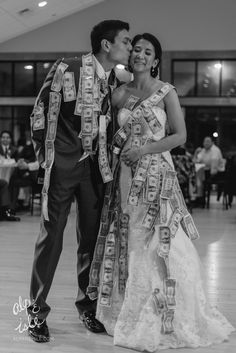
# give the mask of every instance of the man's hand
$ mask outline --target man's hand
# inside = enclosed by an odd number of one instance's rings
[[[29,169],[28,164],[23,160],[25,159],[19,159],[17,163],[18,168],[21,170],[28,170]]]
[[[139,147],[131,147],[133,148],[125,149],[121,154],[121,160],[128,166],[130,166],[140,159],[141,155],[141,151]]]

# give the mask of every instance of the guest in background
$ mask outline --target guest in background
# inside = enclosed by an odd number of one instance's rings
[[[187,206],[190,212],[192,212],[192,201],[195,200],[196,194],[196,176],[195,167],[192,154],[188,152],[186,146],[182,145],[171,150],[171,153],[180,186]]]
[[[20,221],[20,218],[16,216],[15,215],[10,208],[10,195],[7,181],[0,179],[0,221]]]
[[[214,143],[211,137],[208,136],[203,139],[203,148],[197,148],[195,152],[194,161],[198,163],[202,163],[206,166],[204,167],[205,171],[205,179],[203,187],[203,194],[201,202],[203,207],[205,206],[205,200],[206,192],[209,192],[210,188],[213,183],[217,184],[218,177],[220,176],[220,173],[224,171],[224,161],[221,150]],[[218,192],[217,198],[219,199],[221,192],[220,188],[216,191]]]
[[[17,148],[15,148],[12,144],[12,136],[10,131],[5,130],[1,132],[0,137],[0,155],[4,157],[6,159],[17,159]]]
[[[215,175],[221,170],[222,166],[222,159],[223,159],[221,151],[214,143],[211,137],[208,136],[204,138],[203,144],[203,148],[195,150],[195,158],[196,162],[205,164],[205,170],[211,175]]]

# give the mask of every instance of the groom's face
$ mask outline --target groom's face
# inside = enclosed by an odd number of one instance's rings
[[[114,65],[119,64],[127,65],[128,63],[130,53],[132,49],[130,36],[128,31],[127,30],[123,30],[119,32],[115,38],[114,43],[110,43],[109,58],[114,64]]]

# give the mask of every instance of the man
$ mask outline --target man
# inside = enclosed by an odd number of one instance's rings
[[[8,187],[8,183],[4,179],[0,179],[0,221],[20,221],[20,218],[16,216],[13,213],[10,207],[10,195]]]
[[[208,136],[204,138],[203,143],[203,147],[197,155],[197,161],[200,163],[204,163],[205,165],[205,170],[209,172],[210,175],[214,175],[218,173],[221,169],[222,163],[222,154],[220,150],[214,143],[211,137]]]
[[[211,184],[216,183],[216,185],[221,172],[224,172],[224,162],[221,151],[214,143],[211,137],[206,136],[203,141],[203,148],[195,152],[196,157],[196,161],[205,165],[204,170],[205,168],[205,180],[203,184],[203,196],[201,202],[203,207],[205,207],[205,202],[206,202],[205,198],[207,197],[207,207],[209,207],[209,199]],[[217,195],[218,200],[222,191],[222,190],[218,187]]]
[[[104,192],[104,184],[112,179],[108,158],[106,139],[108,143],[114,130],[114,123],[111,118],[110,107],[111,91],[117,84],[113,69],[115,65],[119,63],[127,65],[131,48],[128,23],[116,20],[106,20],[94,27],[91,33],[92,52],[79,58],[57,60],[47,77],[37,99],[31,119],[32,125],[32,135],[38,160],[45,170],[44,184],[42,192],[43,196],[41,230],[36,244],[31,283],[31,305],[28,309],[29,315],[35,319],[28,331],[32,339],[38,342],[44,342],[49,340],[48,328],[45,320],[50,310],[46,300],[51,285],[62,248],[63,234],[73,197],[76,198],[78,218],[77,222],[78,258],[77,272],[78,276],[78,295],[75,303],[81,318],[87,328],[93,332],[104,332],[104,327],[95,317],[96,303],[90,300],[86,293],[89,280],[89,272],[97,237]]]
[[[0,154],[3,158],[10,159],[17,159],[17,150],[12,144],[12,137],[10,132],[6,130],[5,130],[1,132],[0,139]]]

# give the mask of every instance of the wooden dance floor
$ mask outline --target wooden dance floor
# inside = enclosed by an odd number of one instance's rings
[[[28,294],[35,241],[39,230],[39,209],[32,218],[29,214],[22,215],[21,223],[7,222],[0,222],[0,279],[1,283],[0,292],[0,353],[32,353],[36,352],[47,353],[51,352],[60,353],[109,353],[131,353],[133,350],[113,346],[112,338],[104,334],[92,334],[79,321],[74,302],[77,293],[76,272],[76,254],[75,217],[74,206],[71,212],[64,236],[64,247],[51,290],[48,298],[48,302],[52,309],[47,321],[52,338],[51,342],[42,344],[35,343],[26,335],[27,317],[24,305],[30,294]],[[194,209],[193,216],[198,227],[201,237],[195,244],[205,268],[207,291],[211,300],[236,328],[236,207],[235,202],[230,210],[222,210],[222,205],[214,202],[209,210]],[[178,349],[177,353],[232,353],[236,351],[236,333],[233,333],[228,342],[206,348],[192,349]],[[166,350],[165,353],[173,353],[173,350]]]

